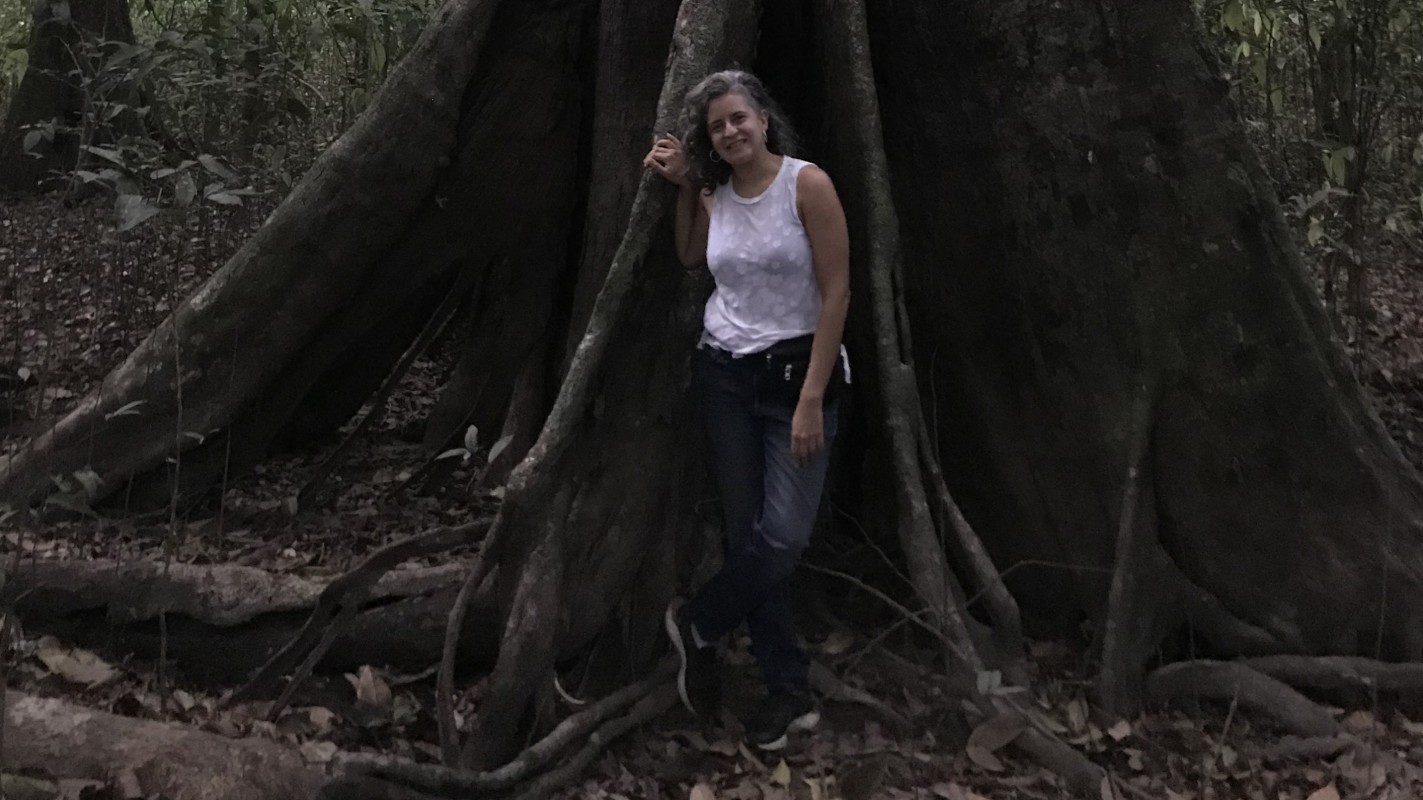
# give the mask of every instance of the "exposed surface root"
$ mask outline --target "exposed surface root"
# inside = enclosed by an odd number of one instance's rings
[[[1295,687],[1306,689],[1330,691],[1362,690],[1368,692],[1412,693],[1423,692],[1423,663],[1394,663],[1359,657],[1328,656],[1278,655],[1246,659],[1242,663],[1252,669]]]
[[[447,551],[460,545],[474,543],[489,530],[490,520],[482,520],[467,525],[433,531],[391,544],[373,553],[355,568],[340,576],[323,590],[310,617],[297,636],[270,659],[256,675],[233,695],[234,702],[265,696],[273,689],[281,676],[302,664],[305,677],[326,652],[359,607],[369,600],[371,590],[386,573],[405,560]],[[300,678],[294,678],[283,697],[288,697]]]
[[[194,800],[308,800],[315,797],[322,780],[320,773],[307,767],[296,752],[269,740],[234,739],[181,726],[118,716],[51,699],[6,692],[4,765],[9,769],[41,771],[62,777],[106,781],[117,775],[131,776],[139,796]]]
[[[301,577],[235,565],[197,565],[173,563],[165,575],[162,563],[91,561],[22,562],[21,568],[7,575],[7,590],[14,593],[13,608],[29,633],[54,635],[62,640],[122,658],[132,656],[176,662],[186,678],[202,683],[242,685],[265,666],[272,654],[293,646],[327,584]],[[329,652],[319,658],[320,669],[350,671],[363,664],[382,665],[409,672],[422,670],[440,658],[443,624],[458,588],[462,564],[454,563],[435,567],[397,570],[384,576],[367,591],[368,602],[353,605],[351,623],[333,634]],[[502,618],[491,593],[480,595],[474,612],[466,620],[461,658],[472,668],[486,668],[492,659]],[[295,668],[330,625],[321,625],[307,631],[308,641],[290,663]],[[262,699],[276,693],[274,681]]]
[[[527,783],[517,796],[541,796],[574,779],[603,748],[628,730],[666,711],[676,699],[675,687],[668,682],[675,670],[673,663],[666,660],[652,676],[611,694],[563,720],[547,735],[499,768],[484,772],[475,772],[440,766],[399,764],[353,765],[351,779],[373,779],[411,788],[419,792],[443,796],[473,796],[509,792]]]
[[[1333,736],[1311,737],[1285,736],[1276,743],[1261,750],[1260,755],[1265,762],[1274,762],[1292,760],[1330,758],[1356,745],[1357,741],[1353,736],[1341,734]]]
[[[909,719],[878,698],[866,691],[847,685],[831,670],[819,661],[812,661],[809,674],[809,680],[812,688],[826,698],[831,700],[861,705],[872,711],[884,722],[902,734],[913,729]]]
[[[1091,761],[1082,753],[1054,737],[1037,730],[1030,729],[1023,732],[1014,742],[1014,746],[1038,764],[1062,778],[1073,792],[1083,797],[1113,797],[1104,788],[1104,782],[1111,781],[1107,773]]]
[[[1281,681],[1239,662],[1193,661],[1168,665],[1151,674],[1146,681],[1147,698],[1154,702],[1165,703],[1183,697],[1200,697],[1237,703],[1242,707],[1272,719],[1289,732],[1306,737],[1332,737],[1341,733],[1341,727],[1324,708]]]

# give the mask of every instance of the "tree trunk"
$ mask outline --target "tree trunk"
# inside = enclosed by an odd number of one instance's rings
[[[841,185],[852,222],[855,304],[850,330],[858,414],[843,427],[844,464],[863,464],[848,508],[907,560],[918,606],[929,605],[951,641],[971,649],[989,623],[1005,648],[965,654],[960,667],[983,669],[1015,654],[1019,602],[1041,631],[1097,624],[1105,700],[1126,711],[1140,700],[1144,662],[1187,630],[1196,646],[1215,654],[1324,653],[1418,657],[1420,484],[1356,386],[1303,271],[1189,3],[1179,0],[1084,5],[1028,0],[888,0],[868,4],[867,38],[854,0],[774,7],[753,54],[758,9],[749,0],[684,0],[674,22],[671,2],[449,2],[361,120],[325,156],[255,237],[64,421],[0,467],[0,496],[33,503],[50,490],[50,475],[93,467],[109,491],[147,473],[186,496],[266,455],[293,427],[319,432],[338,426],[396,357],[461,271],[476,270],[465,353],[429,430],[432,446],[468,423],[523,431],[502,508],[466,585],[493,573],[505,629],[471,744],[461,756],[446,725],[446,757],[471,765],[499,764],[531,728],[556,665],[579,661],[637,674],[658,650],[657,616],[676,587],[692,584],[715,530],[696,512],[703,495],[694,410],[684,387],[707,280],[673,266],[666,215],[672,191],[636,163],[652,133],[672,128],[683,91],[710,68],[753,64],[805,119],[811,153]],[[181,476],[202,451],[185,430],[233,442],[233,451]],[[1062,755],[1052,742],[1030,734],[1022,744],[1046,761]],[[827,58],[824,82],[788,52]],[[1091,786],[1099,771],[1081,768],[1073,785]],[[664,61],[646,42],[671,41],[671,56]],[[357,362],[370,374],[329,381]]]
[[[1003,567],[1036,561],[1012,575],[1015,592],[1035,610],[1099,615],[1103,612],[1138,395],[1149,394],[1139,516],[1155,573],[1131,613],[1154,621],[1127,649],[1139,660],[1183,624],[1195,626],[1202,645],[1225,653],[1263,649],[1417,657],[1419,482],[1361,394],[1311,289],[1189,5],[1173,0],[1072,9],[1022,1],[950,5],[907,2],[879,3],[871,20],[886,101],[884,119],[904,231],[908,308],[927,395],[938,399],[934,424],[950,483]]]
[[[114,43],[134,43],[127,0],[35,0],[31,8],[31,28],[27,66],[0,131],[0,190],[25,191],[41,187],[48,179],[77,166],[80,144],[90,143],[83,134],[86,112],[99,98],[92,94],[97,87],[84,85]],[[25,148],[26,137],[33,127],[53,123],[52,134]]]

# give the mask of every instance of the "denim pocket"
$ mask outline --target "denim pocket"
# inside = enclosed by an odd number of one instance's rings
[[[809,368],[810,356],[808,352],[802,355],[781,355],[774,353],[767,353],[764,358],[763,379],[760,383],[767,399],[791,409],[798,405],[802,388]],[[837,354],[832,367],[832,372],[823,394],[823,404],[828,404],[838,398],[844,382],[843,363]]]

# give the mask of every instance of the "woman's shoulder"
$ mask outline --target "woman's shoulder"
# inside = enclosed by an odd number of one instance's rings
[[[834,192],[834,186],[828,174],[814,163],[797,159],[799,163],[793,165],[797,190],[797,194],[811,193]]]
[[[797,176],[808,167],[818,170],[818,166],[812,162],[791,156],[783,156],[787,167],[787,171],[793,176]]]

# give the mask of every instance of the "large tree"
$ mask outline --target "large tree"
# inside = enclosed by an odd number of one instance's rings
[[[134,38],[127,0],[37,0],[32,4],[27,66],[0,130],[0,190],[31,190],[59,172],[75,168],[82,144],[93,144],[101,126],[93,122],[102,116],[96,105],[101,102],[128,102],[129,93],[117,86],[104,86],[92,80],[103,61],[119,44],[133,44]],[[97,128],[85,132],[86,121]],[[131,111],[120,119],[132,119]],[[45,135],[30,136],[32,130]]]
[[[1021,0],[808,0],[759,6],[748,0],[553,0],[523,3],[449,0],[362,118],[325,154],[258,233],[63,420],[0,466],[0,496],[31,504],[53,489],[51,476],[93,470],[105,495],[137,502],[193,501],[287,442],[331,433],[371,394],[435,312],[463,300],[469,341],[430,423],[432,447],[470,423],[509,436],[506,497],[449,623],[458,631],[466,597],[492,594],[506,623],[472,738],[450,763],[486,767],[508,759],[537,716],[555,664],[588,658],[611,675],[642,672],[659,652],[658,617],[669,596],[692,579],[716,535],[695,512],[703,492],[686,372],[707,279],[674,265],[665,216],[672,190],[637,165],[654,132],[672,129],[682,92],[710,68],[751,64],[785,101],[845,199],[852,223],[854,403],[836,479],[872,535],[894,543],[913,583],[898,599],[928,611],[977,716],[1005,712],[1004,695],[981,692],[972,675],[1022,658],[1020,606],[1040,625],[1096,624],[1103,701],[1124,711],[1141,702],[1144,665],[1190,633],[1200,655],[1419,655],[1419,480],[1377,421],[1340,354],[1188,0],[1082,4]],[[1017,743],[1086,791],[1102,774],[1032,728]]]

